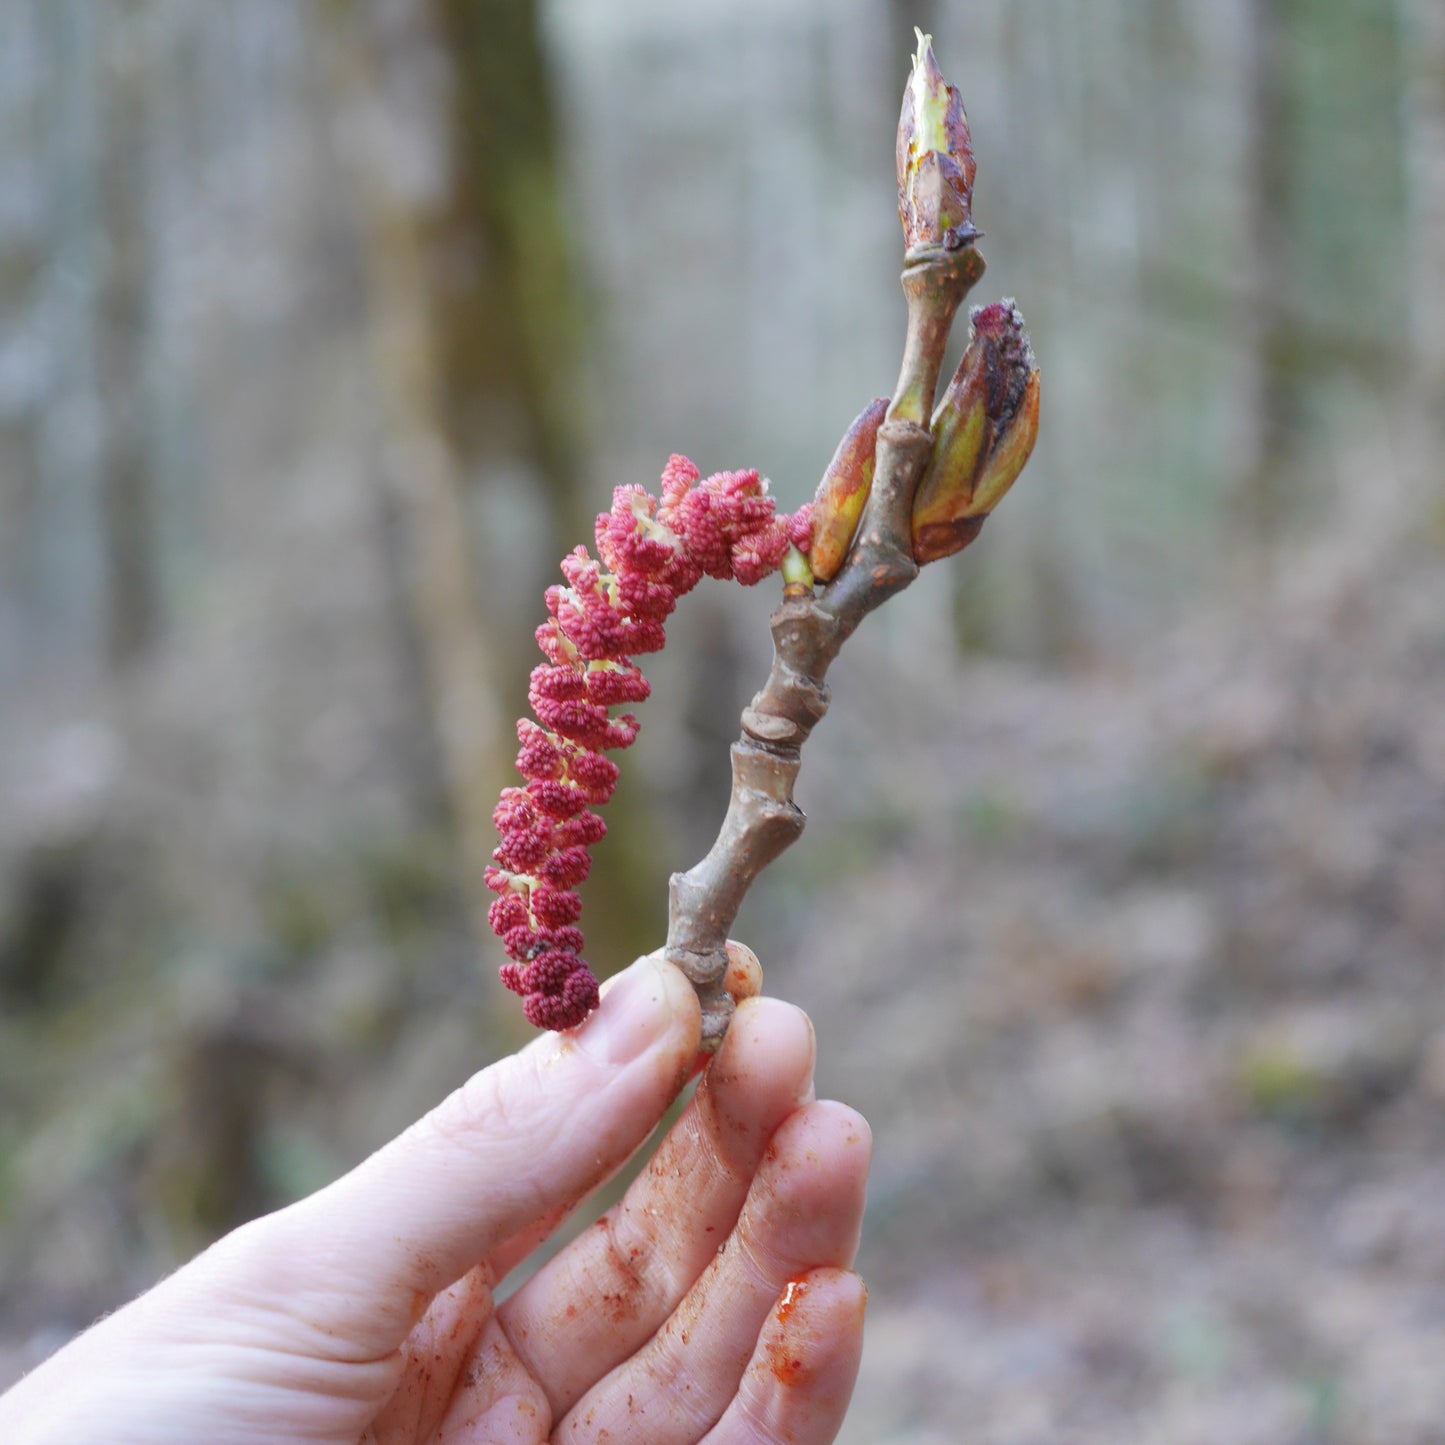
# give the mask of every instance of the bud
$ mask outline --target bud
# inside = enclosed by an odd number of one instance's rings
[[[984,519],[1004,496],[1026,463],[1038,435],[1040,377],[1019,311],[1011,299],[974,310],[971,342],[933,418],[933,450],[916,491],[912,517],[914,556],[921,565],[958,552],[976,536]]]
[[[784,598],[795,598],[807,596],[813,592],[816,579],[808,558],[796,545],[790,545],[781,565],[781,573],[784,583]]]
[[[888,398],[879,398],[870,403],[845,432],[821,480],[814,499],[812,515],[813,532],[808,558],[817,581],[826,582],[834,577],[845,560],[870,493],[874,471],[877,435],[889,406]]]
[[[918,49],[904,97],[896,144],[899,213],[908,250],[937,246],[953,252],[972,242],[979,234],[971,219],[971,198],[976,168],[966,115],[957,89],[944,80],[932,52],[932,38],[917,30]]]

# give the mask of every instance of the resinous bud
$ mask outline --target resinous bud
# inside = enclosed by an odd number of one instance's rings
[[[813,506],[813,538],[808,558],[817,581],[827,582],[837,574],[847,556],[871,490],[874,472],[877,436],[888,407],[888,398],[879,398],[870,403],[845,432],[819,484]]]
[[[912,515],[914,559],[922,565],[959,551],[976,536],[984,520],[1010,488],[1030,456],[1038,433],[1040,378],[1020,313],[1011,299],[974,310],[972,337],[958,368],[935,413],[932,426],[933,448],[917,489]]]
[[[932,38],[917,30],[918,49],[903,100],[896,146],[899,212],[908,251],[932,246],[954,251],[972,242],[979,235],[971,218],[971,200],[976,168],[966,114],[957,89],[945,81],[933,55]]]

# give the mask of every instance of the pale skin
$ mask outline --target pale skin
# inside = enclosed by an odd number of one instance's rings
[[[861,1224],[870,1145],[866,1123],[850,1108],[813,1099],[814,1037],[805,1014],[777,1000],[746,997],[694,1097],[622,1201],[499,1305],[492,1290],[645,1141],[700,1062],[697,997],[682,975],[655,955],[621,974],[580,1030],[545,1037],[476,1075],[424,1119],[323,1191],[231,1234],[155,1288],[70,1343],[0,1399],[0,1439],[19,1445],[105,1440],[108,1445],[272,1445],[293,1441],[375,1445],[611,1441],[823,1445],[838,1433],[859,1365],[866,1290],[851,1269]]]

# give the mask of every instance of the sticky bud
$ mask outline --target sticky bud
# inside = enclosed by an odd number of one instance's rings
[[[971,341],[933,417],[933,449],[917,489],[911,520],[915,560],[923,565],[963,549],[978,533],[983,521],[1012,486],[1032,451],[1038,432],[1040,378],[1019,311],[1011,299],[974,310]]]
[[[918,48],[904,97],[896,144],[899,211],[907,249],[938,246],[951,251],[970,244],[979,234],[971,219],[971,201],[976,167],[966,115],[957,89],[945,81],[934,58],[931,37],[917,30]]]
[[[841,440],[818,486],[813,505],[813,539],[808,558],[817,581],[827,582],[837,574],[847,556],[871,490],[878,432],[888,408],[888,398],[876,398],[853,422]]]

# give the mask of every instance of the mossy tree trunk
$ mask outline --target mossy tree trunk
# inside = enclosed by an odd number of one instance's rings
[[[440,186],[432,191],[364,157],[364,222],[378,325],[378,360],[398,462],[398,486],[411,538],[416,623],[428,658],[433,706],[474,919],[481,919],[490,900],[481,879],[495,841],[490,815],[501,785],[513,781],[511,716],[521,712],[529,669],[538,661],[531,630],[542,615],[541,593],[563,552],[589,537],[601,501],[582,490],[585,403],[578,393],[576,350],[584,325],[582,290],[573,252],[580,222],[568,215],[537,5],[509,0],[421,0],[381,19],[352,5],[341,6],[355,100],[406,109],[439,62],[442,103],[428,118],[439,153]],[[617,848],[601,861],[590,890],[597,899],[599,956],[625,957],[659,942],[664,905],[658,888],[651,935],[641,891],[651,883],[634,850]],[[528,480],[543,526],[524,542],[504,534],[511,512],[502,489],[520,474]],[[501,593],[480,574],[497,558],[507,563],[509,580]],[[614,825],[641,807],[624,796],[608,810]]]
[[[1244,326],[1249,339],[1247,384],[1241,390],[1243,444],[1235,480],[1242,515],[1247,518],[1246,533],[1268,544],[1276,538],[1287,511],[1286,489],[1291,447],[1297,419],[1296,346],[1290,312],[1292,138],[1296,121],[1289,85],[1284,17],[1276,0],[1253,0],[1249,7],[1250,65],[1246,93],[1249,141],[1246,181],[1247,267]]]

